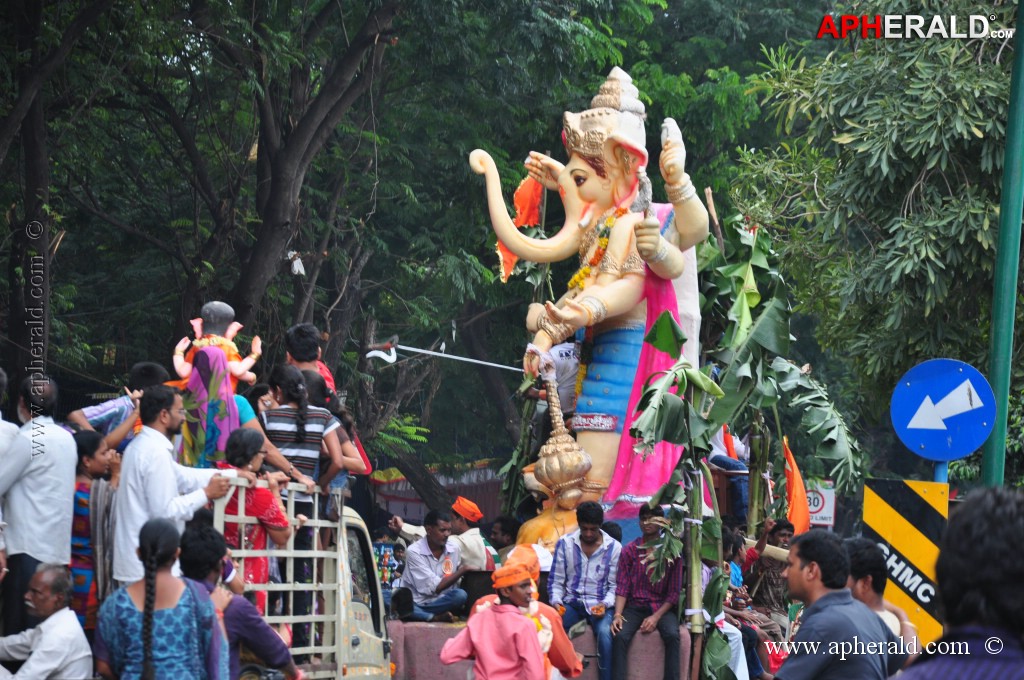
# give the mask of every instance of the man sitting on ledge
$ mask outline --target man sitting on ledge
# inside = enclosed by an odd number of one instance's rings
[[[452,535],[450,540],[458,546],[463,561],[470,570],[494,570],[497,552],[481,534],[478,525],[483,518],[483,514],[475,503],[459,495],[452,505],[451,531]],[[425,528],[404,523],[401,517],[395,515],[388,521],[388,526],[410,544],[425,535]]]
[[[666,523],[661,506],[650,507],[644,504],[639,511],[639,521],[642,535],[622,549],[617,571],[615,609],[611,630],[614,636],[613,647],[612,676],[614,680],[625,680],[627,676],[627,656],[630,645],[637,631],[646,635],[657,630],[664,643],[665,648],[663,680],[678,680],[680,676],[680,642],[679,621],[675,612],[683,585],[685,559],[681,556],[668,567],[660,580],[652,582],[648,569],[647,551],[653,551]]]
[[[424,522],[426,535],[409,546],[406,555],[406,568],[401,579],[404,587],[396,590],[392,598],[392,610],[398,612],[404,608],[403,598],[410,597],[404,593],[411,592],[412,605],[411,613],[403,617],[409,620],[452,622],[454,618],[451,612],[465,604],[468,595],[465,591],[455,587],[456,582],[470,569],[461,560],[459,547],[452,541],[448,541],[451,531],[451,517],[446,513],[433,510],[426,515]]]
[[[556,546],[548,584],[550,604],[562,613],[564,629],[569,630],[582,619],[593,628],[598,647],[599,680],[612,680],[612,638],[610,609],[615,606],[617,569],[622,546],[600,529],[604,521],[603,508],[597,502],[587,501],[577,507],[577,530],[560,538]]]

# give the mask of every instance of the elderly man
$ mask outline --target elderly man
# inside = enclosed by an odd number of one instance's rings
[[[3,631],[8,634],[18,633],[35,624],[24,604],[26,593],[37,566],[42,563],[70,564],[75,477],[78,459],[76,445],[71,435],[53,420],[58,398],[57,383],[46,375],[33,373],[20,384],[17,413],[23,425],[17,438],[0,459],[0,497],[4,497],[3,518],[8,525],[4,531],[5,551],[0,551],[0,566],[11,571],[0,573],[3,580]]]
[[[91,649],[76,615],[69,607],[72,591],[71,577],[67,568],[58,564],[43,564],[38,567],[30,582],[25,599],[27,607],[41,622],[35,627],[26,631],[0,638],[0,660],[25,661],[15,675],[0,666],[0,678],[22,678],[36,680],[81,680],[93,677],[93,663]]]
[[[458,546],[463,563],[469,570],[494,570],[497,559],[497,552],[481,534],[478,526],[484,515],[476,504],[462,496],[458,496],[452,506],[451,533],[451,540]],[[396,515],[389,520],[388,526],[410,544],[426,534],[425,528],[404,523],[401,517]]]

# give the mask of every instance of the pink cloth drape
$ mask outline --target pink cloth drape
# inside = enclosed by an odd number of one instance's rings
[[[642,347],[637,370],[627,407],[626,420],[618,450],[615,467],[609,487],[605,495],[605,502],[614,502],[614,507],[606,513],[607,520],[635,516],[640,503],[651,497],[670,477],[683,451],[683,446],[660,442],[646,459],[634,452],[635,439],[629,435],[629,429],[637,417],[636,409],[643,391],[644,383],[651,374],[671,368],[676,360],[645,342]],[[645,267],[644,298],[647,304],[645,332],[649,332],[654,321],[667,309],[675,320],[679,321],[677,300],[672,282],[661,278]],[[659,222],[664,226],[672,209],[672,205],[655,205]]]

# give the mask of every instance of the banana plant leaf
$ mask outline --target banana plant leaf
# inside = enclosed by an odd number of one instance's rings
[[[710,409],[708,419],[712,424],[711,435],[723,424],[733,422],[737,413],[750,401],[752,395],[770,372],[769,360],[775,356],[784,356],[788,353],[790,340],[789,327],[790,310],[786,299],[776,297],[769,301],[755,321],[746,340],[735,351],[728,350],[715,356],[729,365],[720,378],[720,386],[725,396],[716,399]],[[694,446],[699,449],[710,450],[710,443],[694,439]]]
[[[701,665],[701,680],[736,680],[736,676],[728,666],[731,656],[728,640],[722,630],[715,625],[710,625],[706,636]],[[721,568],[715,568],[709,583],[704,592],[703,605],[713,621],[722,614],[725,595],[729,585],[729,581]]]

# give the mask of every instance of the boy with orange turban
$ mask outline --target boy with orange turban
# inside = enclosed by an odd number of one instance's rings
[[[538,631],[545,662],[545,678],[550,678],[552,669],[557,669],[565,679],[578,677],[582,672],[582,663],[564,629],[561,617],[556,609],[538,600],[539,594],[535,585],[540,577],[540,565],[537,554],[530,545],[519,545],[514,548],[505,561],[506,566],[521,564],[527,568],[534,586],[532,601],[526,609],[529,614],[543,620],[542,630]],[[477,600],[470,612],[470,618],[481,611],[499,602],[499,595],[487,595]]]
[[[511,564],[492,572],[492,583],[500,598],[499,603],[485,608],[470,619],[465,629],[446,642],[440,653],[440,660],[445,664],[452,664],[465,659],[475,658],[474,673],[477,680],[547,680],[541,647],[537,634],[542,625],[540,621],[522,613],[521,608],[528,607],[532,600],[533,586],[528,569],[522,564]]]

